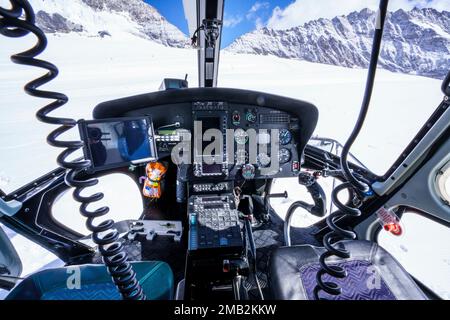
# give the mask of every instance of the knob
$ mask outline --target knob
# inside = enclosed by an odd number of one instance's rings
[[[194,175],[197,177],[201,177],[202,173],[201,170],[197,169],[194,170]]]

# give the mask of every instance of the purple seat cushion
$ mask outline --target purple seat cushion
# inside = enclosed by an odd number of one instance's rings
[[[327,274],[322,275],[322,280],[327,281],[334,282],[342,288],[342,293],[338,296],[330,295],[323,291],[320,292],[320,297],[329,300],[397,300],[385,282],[374,268],[370,262],[362,260],[355,260],[334,264],[345,268],[348,276],[343,279],[334,278]],[[300,274],[305,290],[310,300],[314,300],[314,289],[316,285],[316,275],[320,268],[320,264],[310,264],[301,267]],[[373,279],[377,277],[380,277],[375,281]]]

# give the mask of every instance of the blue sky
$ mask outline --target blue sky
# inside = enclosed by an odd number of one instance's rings
[[[283,8],[293,2],[292,0],[261,1],[249,0],[225,0],[225,6],[224,29],[223,34],[222,47],[225,47],[229,44],[237,37],[247,32],[254,30],[256,26],[266,23],[271,16],[274,9],[276,6]],[[144,0],[153,6],[170,22],[175,25],[186,34],[188,34],[188,29],[183,10],[182,0]]]
[[[224,28],[222,42],[222,47],[224,48],[240,35],[264,26],[276,29],[285,29],[303,24],[308,21],[319,18],[332,18],[338,15],[347,14],[353,11],[363,9],[367,7],[374,10],[378,7],[379,0],[225,0],[225,5]],[[183,10],[182,0],[143,0],[156,8],[170,22],[175,25],[187,35],[188,29]],[[440,11],[445,10],[450,11],[450,0],[391,0],[389,4],[389,10],[392,11],[399,9],[411,10],[415,7],[432,7]]]

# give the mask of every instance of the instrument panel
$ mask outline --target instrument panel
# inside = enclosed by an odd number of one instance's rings
[[[201,123],[202,132],[194,132],[197,137],[199,133],[203,136],[211,129],[217,129],[220,133],[223,142],[220,146],[222,153],[215,158],[213,163],[207,163],[205,154],[202,159],[197,159],[193,166],[193,175],[198,178],[203,177],[219,176],[232,179],[241,178],[246,180],[296,176],[300,168],[300,158],[297,151],[297,143],[296,138],[299,134],[300,128],[299,119],[288,113],[272,108],[241,104],[207,101],[209,102],[196,102],[192,103],[193,125],[194,129]],[[199,155],[199,149],[206,150],[207,143],[204,138],[201,148],[197,148],[194,154]]]
[[[315,128],[318,118],[317,108],[312,104],[302,101],[254,91],[222,88],[192,88],[157,92],[100,103],[94,110],[94,119],[141,116],[151,116],[155,130],[158,155],[160,159],[170,157],[174,148],[181,141],[177,134],[180,130],[191,133],[190,162],[184,166],[187,180],[197,182],[219,179],[223,181],[239,179],[247,180],[297,176],[298,174],[304,149]],[[212,153],[205,152],[209,145],[215,146]],[[222,140],[217,145],[216,140]]]

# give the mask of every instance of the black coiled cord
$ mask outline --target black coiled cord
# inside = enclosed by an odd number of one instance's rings
[[[320,268],[316,277],[317,284],[314,290],[314,296],[316,300],[324,299],[320,296],[320,292],[323,291],[330,295],[336,296],[340,294],[342,290],[336,282],[328,281],[323,281],[323,276],[327,274],[334,278],[341,279],[347,276],[346,270],[341,266],[328,264],[326,259],[334,256],[344,260],[350,258],[350,253],[339,241],[356,239],[356,233],[351,230],[345,229],[337,225],[337,221],[345,217],[357,217],[361,215],[361,211],[356,206],[352,207],[341,202],[338,197],[342,191],[347,190],[357,195],[361,200],[373,194],[368,184],[359,177],[354,174],[349,167],[347,159],[350,153],[350,149],[362,129],[369,107],[373,89],[383,33],[388,4],[389,0],[380,0],[378,16],[376,20],[376,28],[374,36],[371,57],[363,102],[358,118],[357,122],[349,138],[343,148],[341,156],[341,171],[347,182],[345,182],[335,188],[332,193],[332,200],[338,210],[327,217],[326,222],[331,231],[324,236],[323,240],[323,244],[326,250],[319,258]]]
[[[69,156],[84,146],[83,141],[66,141],[58,140],[59,136],[76,126],[78,122],[73,119],[47,116],[52,112],[66,104],[68,100],[66,95],[56,92],[39,90],[38,88],[56,78],[58,74],[58,69],[54,64],[35,58],[44,51],[47,45],[47,38],[41,29],[35,25],[35,13],[27,0],[10,0],[11,9],[0,8],[0,33],[7,37],[16,38],[25,36],[32,32],[37,38],[37,42],[34,47],[26,51],[14,55],[10,58],[14,63],[46,69],[48,73],[26,84],[24,89],[30,96],[55,100],[38,111],[36,115],[41,122],[60,126],[48,135],[47,142],[52,146],[65,149],[57,158],[58,165],[67,169],[65,180],[68,185],[75,188],[74,195],[75,200],[81,203],[80,210],[81,214],[87,218],[86,226],[92,233],[92,239],[98,246],[104,263],[123,298],[129,300],[142,300],[146,298],[129,261],[128,257],[119,238],[119,232],[113,228],[115,222],[110,219],[95,225],[94,220],[103,216],[109,212],[109,207],[103,207],[93,211],[88,210],[88,205],[101,200],[104,196],[101,192],[88,196],[81,196],[82,191],[86,188],[94,186],[98,183],[98,179],[81,180],[77,177],[91,166],[89,160],[70,161],[66,160]]]

